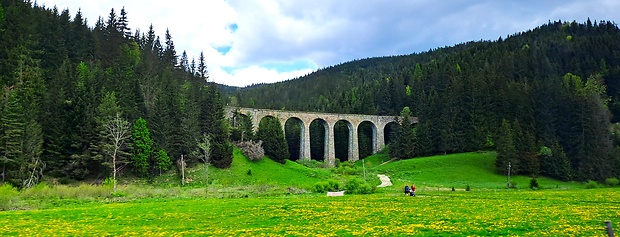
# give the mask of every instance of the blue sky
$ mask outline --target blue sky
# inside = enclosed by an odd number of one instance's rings
[[[88,1],[72,0],[37,0],[37,4],[69,10],[73,16],[79,8],[90,24],[94,24],[99,16],[107,17],[112,7],[119,11],[123,6],[128,13],[130,27],[145,32],[151,23],[160,37],[169,29],[179,54],[185,49],[192,59],[204,51],[211,79],[219,83],[236,86],[276,82],[298,77],[328,66],[361,58],[408,54],[470,41],[493,40],[530,29],[554,20],[585,22],[588,17],[592,20],[608,20],[617,22],[620,10],[620,0],[520,0],[454,0],[450,1],[412,0],[389,1],[369,0],[184,0],[171,3],[167,1],[151,1],[147,4],[137,0],[92,0]]]

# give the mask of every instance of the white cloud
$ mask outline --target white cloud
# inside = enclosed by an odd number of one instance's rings
[[[79,7],[92,25],[100,15],[106,18],[112,7],[119,12],[123,5],[128,13],[130,27],[146,32],[151,22],[162,39],[165,29],[169,28],[178,51],[187,50],[190,58],[204,51],[212,79],[220,83],[243,86],[255,83],[275,82],[301,76],[316,69],[359,58],[413,53],[473,40],[492,40],[535,27],[557,19],[582,22],[589,17],[593,20],[617,20],[617,14],[620,10],[620,0],[596,0],[538,1],[534,0],[512,1],[479,0],[475,1],[450,1],[414,0],[408,1],[308,0],[187,0],[175,2],[155,1],[115,0],[85,1],[73,0],[37,0],[49,7],[56,5],[61,9],[70,8],[73,16]],[[273,67],[274,64],[286,64],[295,61],[302,61],[307,63],[284,67]],[[217,50],[223,47],[231,47],[225,54]],[[239,28],[235,32],[229,27],[235,23]]]
[[[215,78],[216,82],[220,82],[228,85],[237,86],[244,86],[261,83],[270,83],[288,80],[311,73],[313,69],[305,69],[286,72],[279,72],[275,70],[253,65],[252,66],[246,67],[236,70],[231,73],[226,72],[219,68],[210,71],[210,78]]]

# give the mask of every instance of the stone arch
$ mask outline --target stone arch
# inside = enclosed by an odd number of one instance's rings
[[[378,151],[383,148],[386,141],[385,136],[389,134],[386,127],[390,123],[396,120],[397,116],[386,116],[351,114],[338,114],[290,111],[234,107],[226,107],[226,116],[232,119],[232,114],[236,111],[251,116],[254,131],[258,131],[259,122],[265,117],[273,117],[278,119],[282,126],[283,131],[286,132],[286,122],[293,117],[297,118],[303,122],[303,127],[304,133],[299,135],[305,137],[300,140],[300,157],[309,158],[316,155],[311,155],[311,140],[321,140],[321,155],[320,159],[333,166],[335,158],[334,137],[334,129],[337,122],[343,120],[348,121],[353,128],[352,130],[354,134],[351,140],[355,144],[359,144],[365,142],[357,140],[359,137],[360,125],[363,121],[365,125],[361,125],[367,127],[368,133],[366,140],[368,149],[370,154]],[[316,120],[323,121],[317,127],[323,135],[320,139],[315,136],[311,139],[310,134],[311,130],[311,122]],[[358,160],[359,156],[359,146],[354,145],[353,152],[347,152],[350,160]],[[412,117],[412,123],[416,123],[418,118]],[[305,144],[301,149],[301,140]],[[298,129],[302,130],[301,125]]]
[[[244,141],[248,140],[253,139],[253,133],[255,132],[254,127],[251,116],[239,112],[235,112],[230,119],[231,127],[232,127],[231,132],[230,139],[233,141]]]
[[[335,122],[334,131],[334,150],[336,158],[340,159],[340,161],[347,161],[345,160],[353,161],[357,160],[358,157],[356,144],[357,146],[357,126],[353,125],[350,121],[342,119]]]
[[[377,138],[378,130],[376,125],[371,121],[366,121],[361,122],[358,126],[357,130],[358,136],[358,154],[360,159],[369,155],[373,154],[377,152]]]
[[[304,158],[305,140],[306,126],[304,125],[304,121],[297,117],[290,117],[286,120],[284,128],[284,132],[287,142],[290,155],[289,160],[296,160]]]
[[[384,144],[388,144],[392,142],[390,141],[393,141],[392,132],[400,126],[396,121],[394,121],[386,123],[383,129],[384,131]]]
[[[310,138],[311,158],[315,160],[328,161],[327,157],[329,153],[329,133],[330,135],[329,123],[325,120],[321,118],[315,118],[310,123]]]

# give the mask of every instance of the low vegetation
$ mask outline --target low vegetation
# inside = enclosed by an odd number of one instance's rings
[[[210,169],[208,187],[203,167],[199,165],[189,169],[186,175],[188,182],[182,188],[178,175],[171,171],[146,183],[122,177],[117,191],[113,192],[109,182],[99,185],[49,185],[43,182],[33,188],[20,191],[8,185],[0,186],[0,208],[7,211],[0,211],[0,232],[9,235],[152,235],[226,235],[245,236],[268,235],[288,235],[303,236],[324,234],[335,235],[407,235],[425,236],[448,235],[521,235],[525,236],[600,235],[605,233],[604,221],[608,219],[618,223],[617,214],[620,210],[615,204],[620,196],[620,188],[589,188],[591,184],[562,182],[542,177],[533,178],[520,176],[510,177],[517,187],[506,189],[506,177],[495,173],[493,168],[495,152],[480,152],[446,155],[405,160],[392,160],[385,154],[376,154],[356,163],[341,162],[338,168],[310,168],[296,162],[287,161],[284,165],[269,159],[253,161],[243,156],[239,149],[235,149],[233,162],[229,169]],[[386,174],[392,178],[393,187],[375,188],[380,183],[376,174]],[[402,186],[412,183],[417,187],[417,198],[402,195]],[[326,197],[324,191],[345,191],[345,197]],[[535,179],[540,188],[529,189]],[[613,179],[606,184],[614,183]]]
[[[438,191],[426,192],[424,196],[415,197],[379,194],[367,195],[347,195],[343,197],[287,196],[272,198],[213,199],[191,198],[169,199],[154,198],[120,203],[82,203],[35,211],[0,212],[0,231],[6,235],[41,235],[50,236],[73,235],[189,235],[244,236],[288,235],[297,236],[333,235],[344,236],[376,235],[383,236],[410,235],[422,236],[453,235],[469,236],[492,235],[549,236],[601,236],[605,234],[604,220],[620,221],[617,214],[620,210],[615,204],[620,196],[619,189],[567,190],[487,192],[462,192]]]

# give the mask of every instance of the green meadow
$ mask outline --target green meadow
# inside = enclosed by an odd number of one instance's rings
[[[583,183],[565,183],[542,177],[537,179],[542,189],[529,190],[529,177],[511,176],[517,187],[506,189],[507,177],[493,172],[494,152],[456,154],[394,161],[381,154],[372,156],[345,169],[309,168],[294,162],[279,164],[267,159],[251,163],[236,150],[232,168],[225,170],[209,169],[209,184],[207,185],[204,165],[189,170],[187,187],[180,187],[177,175],[170,173],[145,183],[127,179],[120,185],[119,192],[113,194],[107,186],[82,184],[78,186],[40,185],[30,190],[18,191],[5,187],[0,188],[0,220],[0,232],[4,236],[264,236],[394,236],[405,235],[428,236],[606,236],[605,219],[620,224],[620,189],[605,187],[586,189]],[[347,194],[343,197],[327,197],[321,193],[313,193],[312,188],[315,183],[330,179],[345,183],[352,177],[363,179],[365,170],[367,182],[379,185],[377,174],[386,174],[392,179],[393,186],[376,189],[374,194],[362,195]],[[418,188],[417,197],[403,196],[401,187],[414,182]],[[471,191],[464,191],[467,185]]]

